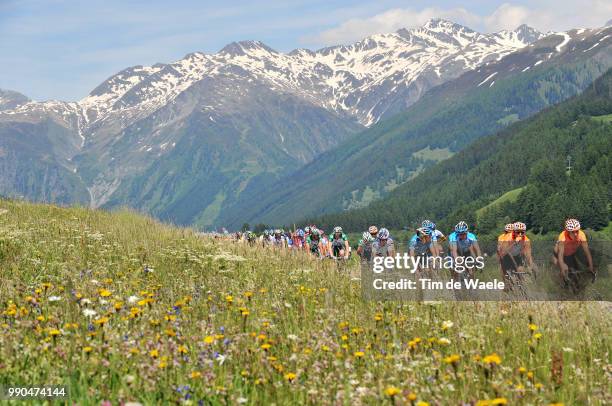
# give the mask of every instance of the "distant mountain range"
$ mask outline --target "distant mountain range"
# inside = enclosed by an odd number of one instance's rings
[[[355,134],[410,108],[430,89],[491,64],[535,42],[550,41],[552,49],[543,61],[581,46],[585,60],[609,47],[609,37],[600,36],[601,30],[577,30],[547,36],[527,26],[491,34],[482,34],[448,21],[434,18],[419,28],[371,36],[352,45],[339,46],[313,51],[298,49],[288,54],[280,53],[257,41],[246,41],[229,44],[216,54],[193,53],[174,63],[131,67],[112,76],[78,102],[35,102],[16,92],[0,91],[0,194],[63,204],[76,203],[98,207],[132,206],[166,220],[205,227],[219,224],[229,218],[239,221],[239,216],[228,212],[229,207],[244,207],[244,202],[258,202],[271,186]],[[255,218],[252,213],[244,212],[242,218]],[[590,44],[592,49],[582,49],[583,44]]]
[[[558,103],[581,92],[612,66],[612,28],[593,30],[574,30],[564,33],[551,35],[498,61],[487,64],[432,89],[405,112],[383,121],[350,138],[294,173],[260,190],[250,190],[243,194],[236,204],[224,210],[219,219],[220,223],[237,227],[245,221],[251,223],[286,224],[308,217],[364,207],[372,202],[385,196],[426,169],[450,157],[470,145],[477,138],[489,135],[517,121],[522,120],[545,108]],[[263,196],[255,201],[242,199],[253,195]]]

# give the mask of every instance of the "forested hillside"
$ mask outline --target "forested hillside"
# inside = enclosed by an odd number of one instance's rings
[[[585,227],[600,229],[610,221],[610,202],[612,198],[612,124],[608,116],[612,111],[612,70],[609,70],[581,95],[547,110],[527,120],[517,123],[498,133],[475,142],[463,151],[433,167],[396,189],[387,199],[373,203],[369,207],[321,217],[309,220],[327,228],[338,223],[350,230],[364,229],[372,223],[398,228],[413,225],[425,218],[437,220],[445,229],[461,219],[467,220],[481,232],[486,233],[507,221],[520,219],[536,232],[546,232],[559,229],[566,216],[574,216],[581,219]],[[497,198],[512,190],[517,191],[492,204]]]
[[[563,53],[552,56],[556,43],[553,38],[549,38],[433,89],[405,113],[384,121],[350,138],[281,181],[262,184],[260,189],[245,188],[236,204],[228,206],[219,218],[221,224],[238,228],[243,222],[286,223],[304,216],[313,216],[366,206],[373,201],[383,197],[400,185],[429,167],[461,150],[478,138],[490,135],[513,123],[578,94],[612,66],[611,40],[604,37],[612,32],[612,27],[584,41],[572,42]]]

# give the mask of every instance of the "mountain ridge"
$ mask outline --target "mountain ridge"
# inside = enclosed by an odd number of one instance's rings
[[[14,138],[17,133],[31,131],[28,136],[51,144],[53,155],[36,149],[14,150],[9,159],[51,161],[54,169],[66,174],[55,179],[65,179],[63,200],[86,201],[93,207],[114,207],[126,204],[168,220],[208,227],[241,195],[269,184],[312,160],[350,136],[413,105],[427,90],[513,54],[529,47],[525,42],[542,35],[527,26],[495,34],[483,34],[445,20],[432,20],[424,26],[399,34],[375,34],[351,45],[323,48],[318,51],[295,50],[287,54],[278,52],[259,41],[241,41],[229,44],[214,55],[194,52],[175,62],[126,68],[105,80],[78,102],[50,101],[46,102],[20,101],[13,109],[0,109],[0,133]],[[27,186],[37,182],[36,169],[17,177],[18,162],[12,162],[3,158],[10,174],[0,189],[0,193],[23,195],[32,199],[48,199],[51,194],[38,195]],[[551,54],[563,52],[568,34],[540,39],[551,43]],[[172,190],[176,198],[163,197]],[[194,195],[200,196],[197,202],[188,201]],[[10,148],[20,148],[18,143],[10,142]]]

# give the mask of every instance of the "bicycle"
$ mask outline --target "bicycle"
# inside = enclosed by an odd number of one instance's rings
[[[527,271],[520,271],[516,269],[512,269],[506,273],[508,285],[508,290],[511,292],[517,292],[521,299],[526,300],[530,298],[524,283],[528,282],[528,277],[532,274]]]
[[[586,287],[589,283],[587,278],[585,278],[585,275],[590,274],[590,284],[594,284],[597,276],[596,272],[594,273],[587,270],[581,269],[583,270],[572,267],[568,269],[567,276],[564,281],[564,288],[571,290],[574,295],[581,293]]]
[[[347,264],[347,258],[342,256],[337,256],[331,255],[326,258],[332,259],[335,261],[337,272],[342,272],[346,270]]]

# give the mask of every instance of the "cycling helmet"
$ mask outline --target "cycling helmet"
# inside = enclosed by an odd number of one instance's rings
[[[436,226],[432,221],[428,220],[424,220],[421,225],[422,228],[427,228],[431,230],[435,230]]]
[[[514,230],[514,225],[513,223],[509,223],[505,225],[504,230],[506,232],[510,232]]]
[[[268,236],[270,234],[269,230],[264,230],[264,236]]]
[[[513,225],[513,231],[526,231],[526,224],[521,222],[515,222]]]
[[[335,228],[334,226],[333,232],[334,234],[338,233],[342,233],[343,232],[342,227],[338,226],[336,226]]]
[[[306,226],[304,230],[305,234],[311,233],[311,228],[310,226]]]
[[[311,235],[320,235],[320,230],[317,230],[319,229],[313,227],[310,231],[311,231]]]
[[[305,231],[301,229],[298,229],[296,234],[297,234],[298,237],[304,237],[305,235]]]
[[[275,229],[274,232],[274,234],[282,234],[282,231],[279,229]]]
[[[378,233],[378,229],[375,225],[371,225],[373,226],[370,226],[368,230],[371,235],[374,235]]]
[[[417,229],[417,234],[421,235],[430,236],[431,236],[432,232],[432,229],[428,227],[422,227]]]
[[[463,233],[467,232],[469,228],[466,222],[464,221],[460,221],[455,227],[455,232],[459,233]]]
[[[576,219],[567,219],[565,222],[565,229],[568,231],[577,231],[581,229],[581,227],[580,222]]]
[[[384,240],[389,238],[389,231],[385,228],[381,228],[378,233],[378,238]]]
[[[365,231],[362,235],[363,242],[373,242],[374,240],[374,236],[373,238],[369,231]]]

